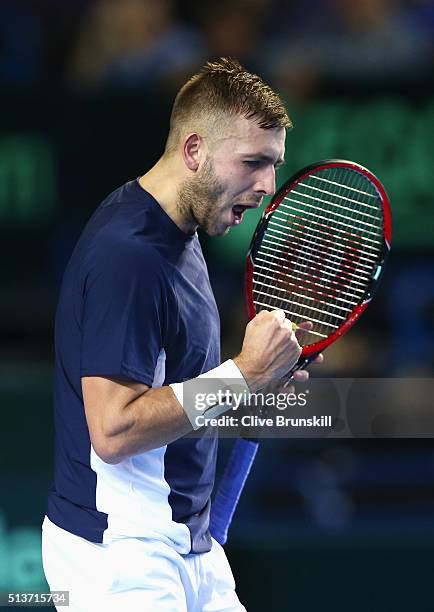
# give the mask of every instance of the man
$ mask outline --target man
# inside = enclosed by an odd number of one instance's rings
[[[55,420],[56,430],[55,477],[43,526],[43,557],[46,576],[51,590],[69,590],[72,610],[226,611],[245,610],[236,597],[234,581],[222,548],[212,539],[208,530],[211,493],[214,481],[217,442],[214,428],[203,426],[195,437],[186,435],[196,428],[194,406],[183,402],[182,383],[192,386],[203,373],[218,386],[231,378],[255,392],[286,373],[298,359],[301,348],[283,311],[262,312],[248,324],[240,355],[220,365],[219,319],[196,231],[199,226],[210,235],[222,235],[241,222],[245,210],[259,207],[264,196],[275,192],[275,167],[284,162],[285,129],[291,125],[280,98],[256,76],[248,73],[234,60],[224,59],[209,63],[183,86],[174,103],[166,149],[160,160],[142,177],[119,188],[104,201],[87,224],[65,272],[56,318]],[[306,380],[307,372],[298,372],[296,378]]]

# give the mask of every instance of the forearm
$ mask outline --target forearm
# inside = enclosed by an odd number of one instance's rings
[[[108,455],[109,463],[117,463],[126,458],[135,455],[163,446],[192,431],[192,426],[182,406],[178,401],[171,387],[167,386],[159,388],[151,388],[117,412],[113,414],[111,419],[105,422],[105,432],[106,444],[110,451]]]

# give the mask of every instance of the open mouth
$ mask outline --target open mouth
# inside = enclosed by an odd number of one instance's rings
[[[243,216],[244,211],[250,206],[236,205],[232,207],[233,219],[233,225],[237,225],[241,223]]]

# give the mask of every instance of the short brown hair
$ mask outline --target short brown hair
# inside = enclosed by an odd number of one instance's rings
[[[165,151],[173,150],[179,140],[181,128],[193,123],[199,116],[222,115],[243,116],[248,119],[255,119],[261,128],[268,129],[280,127],[291,128],[292,124],[281,99],[260,77],[247,71],[237,60],[230,58],[221,58],[216,61],[206,63],[199,72],[190,78],[183,86],[177,94],[172,110],[170,121],[170,131]]]

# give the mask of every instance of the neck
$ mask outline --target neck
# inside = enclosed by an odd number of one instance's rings
[[[146,173],[140,177],[139,182],[140,186],[154,197],[166,213],[181,230],[187,234],[193,234],[197,228],[197,224],[189,215],[188,217],[179,210],[178,199],[179,189],[183,180],[177,170],[175,161],[164,156]]]

